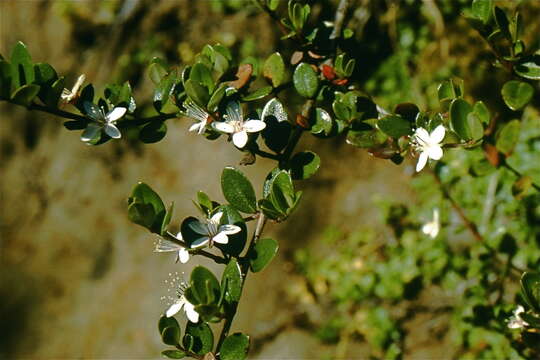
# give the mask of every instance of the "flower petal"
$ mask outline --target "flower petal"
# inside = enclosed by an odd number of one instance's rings
[[[229,240],[227,234],[223,232],[220,232],[212,238],[213,241],[217,243],[223,244],[227,244]]]
[[[238,147],[238,148],[242,148],[247,144],[248,138],[247,132],[245,130],[238,132],[234,133],[232,137],[234,145]]]
[[[444,138],[445,136],[445,128],[443,125],[439,125],[431,132],[430,137],[431,142],[439,144]]]
[[[203,125],[200,123],[193,123],[195,124],[191,125],[188,131],[192,132],[195,131],[199,131],[201,126]]]
[[[178,258],[180,262],[184,264],[187,263],[190,257],[190,255],[187,249],[183,248],[178,251]]]
[[[198,234],[203,235],[207,235],[208,233],[208,228],[206,224],[204,224],[198,220],[188,221],[188,227],[192,230]]]
[[[154,252],[166,252],[177,251],[183,248],[178,244],[164,238],[160,237],[159,238],[155,245]]]
[[[266,123],[260,120],[249,120],[244,123],[243,127],[245,131],[250,132],[257,132],[261,131],[266,127]]]
[[[93,139],[99,134],[101,130],[101,126],[99,124],[95,123],[89,123],[86,128],[81,135],[81,140],[85,142],[91,141]]]
[[[191,245],[190,247],[192,248],[196,248],[205,246],[209,241],[211,239],[207,236],[205,236],[195,240]]]
[[[237,101],[232,101],[227,104],[226,111],[226,115],[227,121],[243,122],[243,118],[242,109],[240,103]]]
[[[114,124],[110,123],[106,123],[104,127],[105,133],[112,138],[118,139],[121,138],[121,134],[119,130]]]
[[[423,128],[417,128],[414,135],[415,135],[415,137],[423,143],[425,144],[429,144],[431,139],[428,132]]]
[[[124,116],[127,110],[127,108],[123,107],[116,107],[106,115],[106,121],[109,122],[113,122],[119,119]]]
[[[179,240],[183,240],[183,237],[181,232],[178,232],[176,236],[175,237]]]
[[[96,121],[104,120],[104,118],[103,114],[101,110],[97,105],[87,101],[86,100],[83,104],[84,109],[87,116]]]
[[[230,224],[226,224],[219,227],[219,231],[229,235],[235,234],[241,231],[241,228],[238,226]]]
[[[197,323],[199,320],[199,316],[198,312],[194,309],[194,305],[190,303],[186,300],[186,301],[184,309],[187,317],[189,321],[193,323]]]
[[[425,151],[429,157],[430,158],[434,160],[439,160],[441,159],[443,155],[443,151],[441,147],[439,146],[432,146],[425,148]]]
[[[223,212],[221,211],[215,214],[210,218],[210,222],[214,223],[215,224],[219,224],[223,215]]]
[[[221,132],[227,133],[231,134],[234,133],[234,126],[226,122],[213,122],[212,125],[215,129]]]
[[[181,309],[183,305],[184,307],[185,300],[186,299],[182,298],[180,299],[179,299],[175,302],[167,309],[165,314],[168,318],[173,316],[179,312]]]
[[[427,162],[428,158],[428,156],[426,152],[422,152],[419,157],[418,160],[416,167],[416,172],[418,172],[422,170],[425,166]]]

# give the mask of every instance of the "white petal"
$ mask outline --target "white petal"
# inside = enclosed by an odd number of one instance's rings
[[[439,160],[441,159],[443,155],[443,151],[441,147],[439,146],[430,146],[425,149],[425,151],[429,157],[430,158],[434,160]]]
[[[181,309],[184,304],[185,300],[182,298],[178,300],[169,307],[166,312],[166,317],[171,317],[178,313]]]
[[[196,239],[193,243],[192,243],[190,247],[193,248],[203,247],[204,246],[209,242],[210,238],[207,236]]]
[[[111,123],[106,123],[104,129],[105,129],[105,133],[112,138],[118,139],[121,138],[121,134],[119,130],[115,125]]]
[[[419,140],[425,144],[429,144],[430,142],[430,138],[429,134],[425,129],[421,128],[417,128],[415,132],[415,137]]]
[[[197,131],[199,131],[202,125],[201,123],[196,123],[192,125],[191,125],[189,129],[190,132]]]
[[[89,123],[86,128],[83,132],[81,136],[81,140],[87,142],[87,141],[91,141],[93,139],[98,135],[101,130],[101,126],[96,123]]]
[[[160,237],[157,242],[154,249],[154,252],[168,252],[177,251],[183,248],[178,244],[166,239]]]
[[[97,105],[87,101],[86,100],[83,104],[85,111],[86,115],[88,116],[92,119],[96,121],[104,120],[103,114],[101,110]]]
[[[183,248],[178,251],[178,258],[180,261],[180,262],[184,264],[187,263],[190,257],[190,255],[187,249]]]
[[[176,236],[177,239],[179,240],[183,240],[183,237],[181,232],[178,232]]]
[[[210,218],[210,222],[214,223],[215,224],[219,224],[223,215],[223,212],[221,211],[215,214]]]
[[[248,136],[246,131],[242,131],[234,133],[232,137],[234,145],[238,147],[238,148],[242,148],[246,145],[248,140]]]
[[[124,116],[127,110],[127,108],[123,107],[116,107],[106,115],[106,118],[107,122],[113,122],[119,119]]]
[[[217,243],[223,244],[227,244],[228,242],[228,237],[226,233],[222,232],[220,232],[212,238],[213,241]]]
[[[430,135],[430,138],[433,143],[439,143],[444,139],[445,133],[445,128],[443,125],[439,125],[434,129]]]
[[[287,114],[284,109],[283,105],[281,103],[277,98],[274,98],[269,101],[266,104],[263,109],[261,119],[264,121],[268,116],[272,116],[276,118],[278,122],[287,121],[288,119]]]
[[[66,103],[69,103],[73,98],[75,94],[71,91],[65,88],[64,88],[61,94],[61,100]]]
[[[226,111],[227,115],[226,116],[228,121],[240,122],[243,121],[242,109],[240,103],[236,101],[232,101],[234,102],[230,102],[227,104]]]
[[[260,120],[247,120],[243,125],[243,129],[248,132],[258,132],[262,130],[266,127],[266,123]]]
[[[189,321],[193,323],[197,323],[199,319],[199,314],[195,310],[193,305],[187,301],[186,301],[184,309],[186,313],[186,315]]]
[[[228,225],[223,225],[219,227],[219,231],[229,235],[235,234],[241,231],[241,229],[240,227],[235,225],[227,224]]]
[[[234,133],[234,126],[226,122],[213,122],[212,125],[215,129],[221,132],[227,133],[231,134]]]
[[[426,152],[422,152],[419,157],[418,160],[416,167],[416,172],[418,172],[422,170],[425,166],[427,162],[428,158],[428,156]]]

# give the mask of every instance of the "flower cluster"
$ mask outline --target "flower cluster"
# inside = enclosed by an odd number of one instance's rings
[[[175,274],[169,273],[171,280],[165,280],[165,283],[170,287],[166,290],[170,293],[173,292],[173,295],[162,296],[162,300],[168,300],[169,304],[167,309],[165,313],[166,317],[171,317],[175,315],[183,308],[187,317],[190,322],[197,323],[199,320],[199,314],[195,309],[194,305],[189,302],[186,298],[184,294],[186,289],[188,288],[188,284],[176,273]]]

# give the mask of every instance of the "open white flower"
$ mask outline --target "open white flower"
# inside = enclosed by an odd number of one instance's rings
[[[177,243],[170,240],[164,238],[160,236],[155,244],[154,252],[177,252],[176,262],[180,261],[182,264],[187,263],[190,257],[189,251],[184,247]],[[175,237],[181,241],[183,240],[181,232],[179,232]]]
[[[433,220],[427,223],[422,226],[422,232],[432,238],[435,238],[438,234],[440,230],[439,210],[434,208],[433,213]]]
[[[244,122],[240,103],[235,101],[228,104],[226,109],[225,122],[213,122],[212,125],[218,131],[232,135],[232,140],[235,146],[242,148],[247,144],[248,138],[248,133],[254,133],[262,131],[266,126],[265,121],[249,119]]]
[[[191,248],[198,248],[207,245],[211,247],[213,243],[226,244],[228,243],[228,235],[236,234],[241,231],[241,227],[230,224],[220,225],[220,222],[223,212],[218,212],[210,218],[205,220],[205,222],[195,221],[190,224],[191,228],[198,234],[203,235],[191,244]]]
[[[116,121],[124,116],[128,109],[124,107],[114,107],[110,112],[105,113],[104,109],[90,102],[84,102],[84,106],[86,114],[93,121],[87,125],[81,136],[81,140],[86,142],[91,140],[103,129],[108,136],[117,139],[121,137],[121,133],[115,124]]]
[[[168,292],[174,292],[173,296],[162,297],[162,299],[166,299],[170,301],[170,305],[165,313],[166,317],[171,317],[175,315],[183,308],[187,317],[190,322],[197,323],[199,319],[199,314],[195,309],[194,305],[189,302],[184,295],[185,291],[188,287],[187,283],[175,273],[175,275],[169,274],[173,280],[164,282],[170,285]]]
[[[521,329],[527,326],[529,326],[529,324],[521,318],[520,314],[525,312],[525,309],[520,304],[513,313],[512,317],[509,318],[508,323],[508,328],[513,329]]]
[[[80,89],[85,80],[85,75],[83,74],[78,77],[78,78],[76,82],[71,90],[64,88],[62,92],[60,97],[61,103],[66,104],[71,103],[78,98]]]
[[[185,101],[183,105],[186,111],[186,115],[190,118],[199,122],[192,125],[189,129],[189,131],[197,131],[198,134],[203,134],[208,124],[210,119],[210,115],[203,109],[193,102],[189,101]]]
[[[421,171],[425,166],[429,158],[435,160],[439,160],[442,158],[443,154],[441,143],[445,135],[445,128],[443,125],[439,125],[430,133],[423,128],[417,128],[412,139],[417,151],[420,152],[419,158],[416,167],[417,172]]]

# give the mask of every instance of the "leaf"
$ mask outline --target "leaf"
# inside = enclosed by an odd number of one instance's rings
[[[224,83],[222,83],[214,92],[210,98],[207,107],[210,112],[215,112],[217,111],[221,101],[225,95],[228,85]]]
[[[520,281],[521,285],[521,292],[524,299],[527,303],[536,313],[540,313],[540,274],[537,273],[525,272],[522,276]]]
[[[365,148],[369,149],[378,147],[384,144],[388,138],[383,132],[373,128],[368,124],[364,122],[356,120],[351,124],[351,128],[348,132],[346,141],[347,143],[360,148]]]
[[[139,138],[142,142],[147,144],[154,143],[158,142],[164,138],[167,132],[167,127],[165,121],[154,121],[147,124],[142,127],[139,133]]]
[[[165,350],[161,352],[161,355],[167,358],[172,359],[181,359],[187,356],[185,352],[178,350]]]
[[[190,79],[184,83],[185,90],[189,98],[191,99],[198,105],[202,108],[206,108],[208,101],[209,103],[210,96],[208,91],[205,87],[198,83]]]
[[[451,102],[450,109],[450,124],[454,132],[461,138],[465,140],[471,140],[472,138],[471,130],[468,124],[468,114],[472,111],[472,107],[469,103],[464,100],[460,98],[456,98]]]
[[[252,101],[259,100],[267,96],[272,92],[273,88],[271,86],[267,86],[257,89],[256,91],[249,93],[246,95],[242,97],[242,100],[247,102]]]
[[[160,234],[164,216],[166,212],[164,204],[158,194],[154,191],[145,183],[139,182],[134,188],[131,195],[128,200],[128,218],[133,222],[147,228],[154,233]]]
[[[420,111],[417,105],[416,105],[412,103],[400,103],[395,107],[394,112],[395,114],[400,115],[403,119],[407,120],[411,124],[415,122],[417,116]]]
[[[174,326],[169,326],[171,327],[166,327],[161,334],[163,343],[174,346],[174,345],[179,344],[178,343],[180,339],[180,330],[178,327]]]
[[[275,52],[267,58],[263,66],[263,76],[271,82],[273,87],[277,87],[284,83],[285,79],[285,65],[282,57],[279,52]]]
[[[515,111],[520,109],[526,105],[532,98],[534,93],[534,88],[530,84],[520,81],[512,80],[505,83],[501,91],[502,96],[504,101],[509,108]]]
[[[310,151],[303,151],[305,152],[300,152],[294,155],[290,161],[291,175],[293,179],[298,180],[308,179],[309,178],[316,173],[320,166],[320,160],[319,156],[315,153]]]
[[[192,66],[189,76],[189,79],[198,83],[204,86],[208,89],[208,93],[213,93],[215,85],[212,76],[210,69],[201,63],[197,63]]]
[[[11,97],[11,101],[16,104],[28,107],[39,92],[40,88],[40,85],[30,84],[28,85],[24,85],[16,90]]]
[[[315,96],[317,92],[319,84],[319,80],[316,73],[310,65],[306,63],[300,63],[296,68],[293,75],[293,81],[295,88],[300,95],[307,98],[311,98]]]
[[[512,39],[509,28],[509,21],[505,12],[500,7],[496,6],[495,5],[494,10],[495,20],[501,32],[508,40]]]
[[[164,315],[162,315],[159,320],[158,323],[158,329],[160,334],[162,334],[164,329],[168,327],[177,327],[179,330],[179,325],[177,321],[174,317],[167,317]]]
[[[219,350],[221,360],[243,360],[247,358],[247,354],[249,349],[250,341],[249,337],[241,333],[236,333],[227,337],[224,341]]]
[[[54,108],[58,107],[58,104],[60,100],[61,95],[65,86],[65,80],[63,76],[57,79],[45,93],[43,99],[44,103],[48,106]]]
[[[242,217],[238,211],[233,207],[229,205],[222,205],[217,208],[214,212],[222,211],[223,215],[221,219],[221,224],[232,224],[240,227],[242,229],[238,234],[228,235],[229,240],[227,244],[215,244],[221,251],[230,256],[238,256],[243,250],[245,246],[247,239],[247,228],[245,223]]]
[[[175,73],[171,73],[162,78],[162,79],[158,86],[154,89],[153,102],[154,106],[157,111],[160,112],[168,102],[170,100],[170,96],[173,94],[177,80]]]
[[[482,101],[477,101],[473,107],[473,111],[481,122],[484,124],[488,125],[490,122],[490,114],[488,109]]]
[[[286,216],[289,212],[289,209],[292,208],[295,202],[295,195],[294,188],[292,183],[292,179],[287,171],[282,171],[276,175],[272,182],[270,197],[270,200],[276,209]]]
[[[255,192],[249,180],[242,172],[232,167],[227,167],[222,171],[221,181],[221,185],[223,193],[227,201],[235,208],[245,213],[257,213],[257,202]]]
[[[11,57],[12,80],[14,89],[16,89],[26,84],[30,84],[34,81],[35,77],[34,67],[33,66],[30,55],[25,44],[19,41],[12,50]]]
[[[484,129],[482,125],[482,123],[480,119],[474,111],[470,112],[467,116],[467,124],[470,131],[471,137],[474,140],[479,140],[483,137],[484,133]]]
[[[251,270],[254,272],[259,272],[263,270],[271,261],[275,256],[278,250],[279,244],[273,239],[269,238],[259,239],[248,255],[250,263]]]
[[[253,65],[248,63],[245,63],[240,65],[235,75],[237,79],[233,81],[229,81],[226,85],[231,86],[236,89],[240,89],[246,85],[247,85],[253,73]]]
[[[163,77],[167,74],[167,67],[168,67],[164,60],[156,57],[154,57],[151,61],[150,65],[148,67],[148,74],[151,80],[154,84],[154,85],[158,85],[161,81]]]
[[[520,76],[527,79],[536,80],[540,80],[540,55],[534,55],[531,57],[523,58],[523,60],[518,63],[514,65],[514,71]]]
[[[0,60],[0,99],[10,99],[11,90],[12,76],[11,66],[8,62],[4,60]]]
[[[58,75],[54,69],[50,64],[44,63],[39,63],[34,65],[35,81],[38,85],[42,85],[46,84],[50,86],[58,79]]]
[[[331,116],[329,115],[327,111],[321,108],[315,108],[315,114],[314,118],[315,122],[312,124],[311,131],[313,134],[321,136],[329,136],[332,131],[333,125]]]
[[[170,223],[174,209],[174,201],[169,207],[166,212],[165,216],[164,216],[161,228],[161,235],[164,235],[167,231],[168,226]]]
[[[521,124],[519,120],[514,119],[503,126],[501,130],[497,133],[496,140],[496,148],[502,153],[508,156],[513,152],[514,148],[518,141],[521,128]]]
[[[263,109],[261,116],[261,121],[268,121],[268,117],[273,117],[279,122],[288,122],[288,116],[285,110],[283,105],[277,98],[273,98],[266,103]]]
[[[223,297],[227,304],[234,306],[239,302],[241,296],[242,290],[242,275],[240,267],[236,259],[232,258],[227,265],[224,271],[222,276],[221,285],[223,293]]]
[[[512,194],[517,200],[521,200],[527,193],[530,188],[532,187],[532,182],[533,184],[532,178],[529,176],[521,176],[512,186]]]
[[[402,136],[411,135],[412,131],[411,123],[405,119],[398,115],[387,115],[377,121],[377,126],[381,131],[390,136],[394,138],[398,138]]]
[[[190,287],[194,296],[198,300],[198,304],[193,304],[195,305],[204,304],[202,305],[212,304],[216,303],[219,298],[221,290],[220,289],[220,285],[217,279],[213,273],[205,267],[201,266],[196,266],[193,270],[191,274],[190,281]]]
[[[485,24],[488,22],[491,16],[492,12],[493,4],[492,0],[473,0],[472,5],[472,13],[475,17],[479,19]]]
[[[201,322],[196,324],[189,322],[187,322],[185,333],[192,338],[192,342],[189,347],[188,350],[193,352],[199,355],[203,355],[213,350],[214,337],[211,329],[207,323]]]

